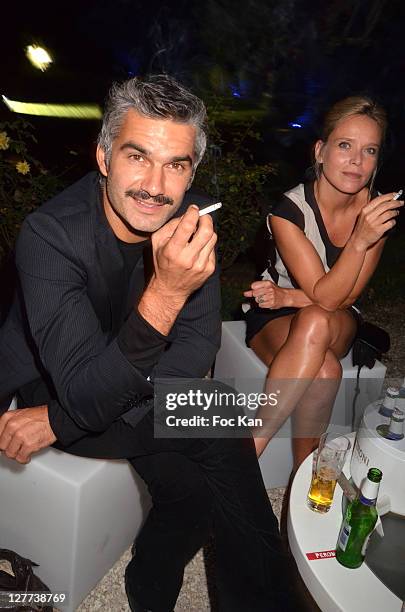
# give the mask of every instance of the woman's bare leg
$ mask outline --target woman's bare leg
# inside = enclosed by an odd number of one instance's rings
[[[302,309],[294,316],[280,318],[270,322],[255,336],[251,343],[252,347],[265,364],[270,365],[266,386],[266,394],[279,392],[279,401],[277,407],[270,407],[263,412],[264,426],[262,430],[256,432],[256,448],[259,456],[269,440],[278,430],[294,409],[298,406],[294,434],[299,435],[300,421],[305,418],[306,428],[312,428],[313,436],[300,436],[302,441],[295,442],[295,461],[296,467],[317,443],[321,430],[320,423],[327,423],[339,384],[331,384],[328,404],[311,395],[303,402],[302,398],[317,377],[322,378],[340,374],[336,362],[347,352],[356,331],[356,325],[352,316],[346,311],[329,312],[317,306],[313,305]]]
[[[291,416],[292,424],[293,472],[295,472],[304,460],[319,444],[319,438],[328,427],[332,410],[342,377],[342,368],[340,362],[330,349],[326,353],[324,361],[315,379],[301,398]]]

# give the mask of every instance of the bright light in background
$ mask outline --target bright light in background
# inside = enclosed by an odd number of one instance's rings
[[[8,99],[6,96],[2,95],[2,99],[6,105],[11,111],[22,114],[53,117],[81,119],[101,119],[102,115],[102,110],[97,104],[75,104],[77,105],[59,104],[31,103],[17,101]]]
[[[53,59],[45,48],[35,45],[30,45],[26,47],[26,55],[29,60],[34,66],[42,71],[45,71],[53,61]]]
[[[288,123],[289,127],[294,128],[303,128],[311,124],[313,116],[313,112],[311,108],[307,108],[298,116],[296,116],[294,120]]]

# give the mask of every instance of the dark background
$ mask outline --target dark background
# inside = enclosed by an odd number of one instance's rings
[[[2,4],[1,63],[1,93],[11,99],[30,102],[95,103],[102,105],[111,82],[146,73],[168,72],[192,88],[212,108],[221,109],[222,156],[232,144],[238,119],[252,120],[260,138],[247,141],[252,164],[270,164],[276,170],[259,202],[260,218],[264,218],[263,210],[283,191],[300,181],[311,162],[311,147],[317,137],[322,114],[331,103],[348,95],[365,94],[379,101],[387,110],[390,127],[376,186],[382,192],[404,189],[405,125],[405,55],[404,46],[405,22],[403,0],[260,0],[179,0],[172,2],[129,0],[71,0],[67,2],[10,2]],[[49,171],[59,175],[62,165],[64,181],[71,182],[95,167],[95,142],[100,125],[98,121],[27,117],[34,127],[38,141],[38,156]],[[405,222],[401,214],[394,239],[389,242],[373,281],[373,295],[402,299],[405,274]],[[238,270],[224,281],[224,303],[230,301],[229,312],[240,300],[241,288],[250,282],[254,273],[251,263],[254,257],[260,270],[265,266],[256,260],[262,244],[253,237],[242,238],[252,246],[236,258],[243,267],[247,262],[247,273]],[[42,44],[53,54],[54,62],[46,72],[41,72],[29,63],[24,52],[26,45]],[[238,220],[238,198],[227,192],[232,207],[221,211],[221,220],[229,235],[230,214]],[[0,121],[16,118],[0,101]],[[220,228],[220,240],[235,240]],[[12,274],[7,273],[2,288],[11,283]]]
[[[310,146],[316,136],[318,117],[325,107],[335,100],[354,93],[366,93],[382,102],[388,112],[391,126],[379,182],[380,190],[394,190],[403,186],[404,124],[405,98],[404,10],[402,0],[338,0],[305,2],[298,0],[221,0],[164,2],[132,0],[71,0],[67,2],[7,2],[2,7],[3,23],[0,45],[2,61],[0,91],[12,99],[27,101],[102,103],[111,81],[152,72],[168,72],[192,87],[206,99],[215,94],[229,99],[236,109],[261,109],[264,142],[255,151],[255,156],[288,165],[286,173],[281,172],[280,188],[293,185],[309,162]],[[39,129],[45,155],[54,160],[72,148],[79,154],[77,174],[93,166],[93,146],[99,122],[33,118],[32,122]],[[54,63],[44,74],[31,66],[24,54],[24,48],[33,42],[44,45],[53,53]],[[1,117],[9,115],[2,104]],[[302,128],[290,128],[291,123],[300,124]]]

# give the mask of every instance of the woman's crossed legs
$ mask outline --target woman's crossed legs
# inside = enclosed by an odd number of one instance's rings
[[[357,324],[352,314],[347,309],[330,312],[317,305],[311,305],[301,309],[295,314],[282,317],[270,321],[251,341],[251,347],[265,364],[269,366],[265,390],[266,394],[279,392],[277,406],[273,408],[267,407],[264,430],[255,433],[256,450],[259,455],[292,412],[294,467],[294,472],[306,457],[319,444],[319,437],[327,427],[342,375],[340,360],[349,350],[357,331]]]

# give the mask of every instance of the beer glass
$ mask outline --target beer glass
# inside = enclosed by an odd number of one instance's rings
[[[307,498],[307,504],[310,509],[320,513],[324,513],[328,512],[332,504],[334,492],[337,480],[342,470],[349,450],[351,446],[349,439],[347,437],[332,433],[325,433],[321,436],[318,448],[314,451],[312,477],[311,483]]]

